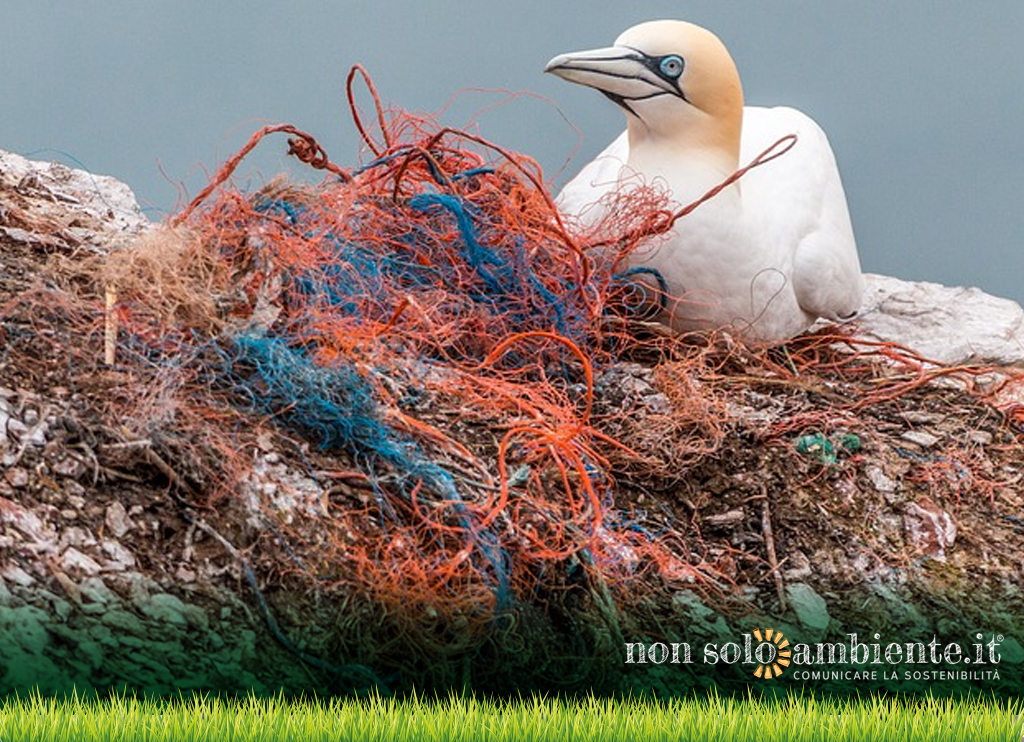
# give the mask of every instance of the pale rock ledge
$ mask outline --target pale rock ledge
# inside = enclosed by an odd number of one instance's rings
[[[898,343],[911,349],[927,359],[946,364],[972,364],[1002,366],[1024,366],[1024,309],[1014,301],[990,295],[976,288],[951,287],[929,282],[912,282],[875,274],[865,274],[866,284],[864,307],[856,324],[858,337]]]

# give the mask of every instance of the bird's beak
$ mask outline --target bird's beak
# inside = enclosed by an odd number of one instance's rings
[[[545,68],[545,72],[554,74],[568,81],[604,90],[609,89],[613,92],[619,92],[616,88],[636,79],[642,74],[645,68],[641,61],[642,57],[637,51],[623,47],[613,46],[605,48],[561,54],[550,60]]]
[[[642,53],[627,47],[613,46],[605,48],[562,54],[549,61],[545,68],[545,72],[554,74],[568,81],[595,88],[618,102],[648,98],[667,93],[678,94],[677,90],[651,70],[649,59]]]

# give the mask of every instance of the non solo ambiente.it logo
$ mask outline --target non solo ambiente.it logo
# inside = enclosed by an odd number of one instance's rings
[[[997,666],[1002,659],[997,649],[1005,636],[993,634],[987,644],[982,633],[975,634],[975,642],[964,645],[956,643],[941,644],[935,636],[927,643],[922,641],[882,644],[878,632],[873,635],[875,642],[861,643],[856,633],[848,633],[849,642],[791,644],[780,631],[765,628],[742,634],[742,642],[706,643],[702,653],[703,664],[750,665],[756,678],[770,679],[792,669],[794,680],[835,680],[858,681],[894,680],[957,681],[1000,680]],[[692,646],[687,642],[625,643],[625,664],[693,664]]]

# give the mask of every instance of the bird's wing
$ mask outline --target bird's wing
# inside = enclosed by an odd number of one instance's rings
[[[617,187],[620,170],[625,165],[628,155],[628,139],[625,131],[591,161],[561,190],[556,202],[561,213],[577,218],[585,226],[590,226],[599,221],[602,215],[602,209],[598,203],[602,197]]]
[[[786,107],[767,108],[747,107],[745,111],[740,163],[746,164],[783,135],[795,132],[799,138],[795,147],[782,157],[749,173],[740,183],[745,196],[757,194],[764,204],[760,219],[775,242],[773,249],[792,254],[792,282],[798,305],[809,314],[834,320],[848,319],[859,310],[863,291],[863,281],[847,201],[833,153],[825,134],[813,120],[799,111]]]

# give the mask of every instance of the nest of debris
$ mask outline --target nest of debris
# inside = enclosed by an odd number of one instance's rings
[[[813,629],[807,604],[822,600],[843,625],[925,627],[950,618],[1009,632],[1020,607],[1021,556],[1024,551],[1021,374],[1005,369],[942,366],[893,344],[861,341],[853,328],[829,327],[777,347],[749,346],[723,333],[677,336],[634,315],[633,291],[617,268],[665,209],[656,193],[637,193],[632,208],[584,233],[560,220],[537,164],[475,137],[379,106],[377,141],[367,134],[368,161],[352,173],[333,165],[309,136],[288,126],[264,129],[177,217],[113,248],[65,239],[67,223],[23,216],[43,208],[74,214],[74,205],[32,196],[24,184],[0,183],[0,203],[18,204],[19,226],[0,235],[0,448],[5,470],[0,497],[42,514],[72,510],[78,527],[102,533],[106,510],[71,508],[68,497],[100,505],[130,496],[137,527],[124,542],[147,571],[186,582],[242,577],[264,623],[282,648],[341,689],[473,686],[483,690],[621,688],[623,640],[708,634],[775,618]],[[294,135],[292,150],[332,175],[315,187],[278,180],[251,194],[230,187],[230,171],[261,136],[283,130]]]

